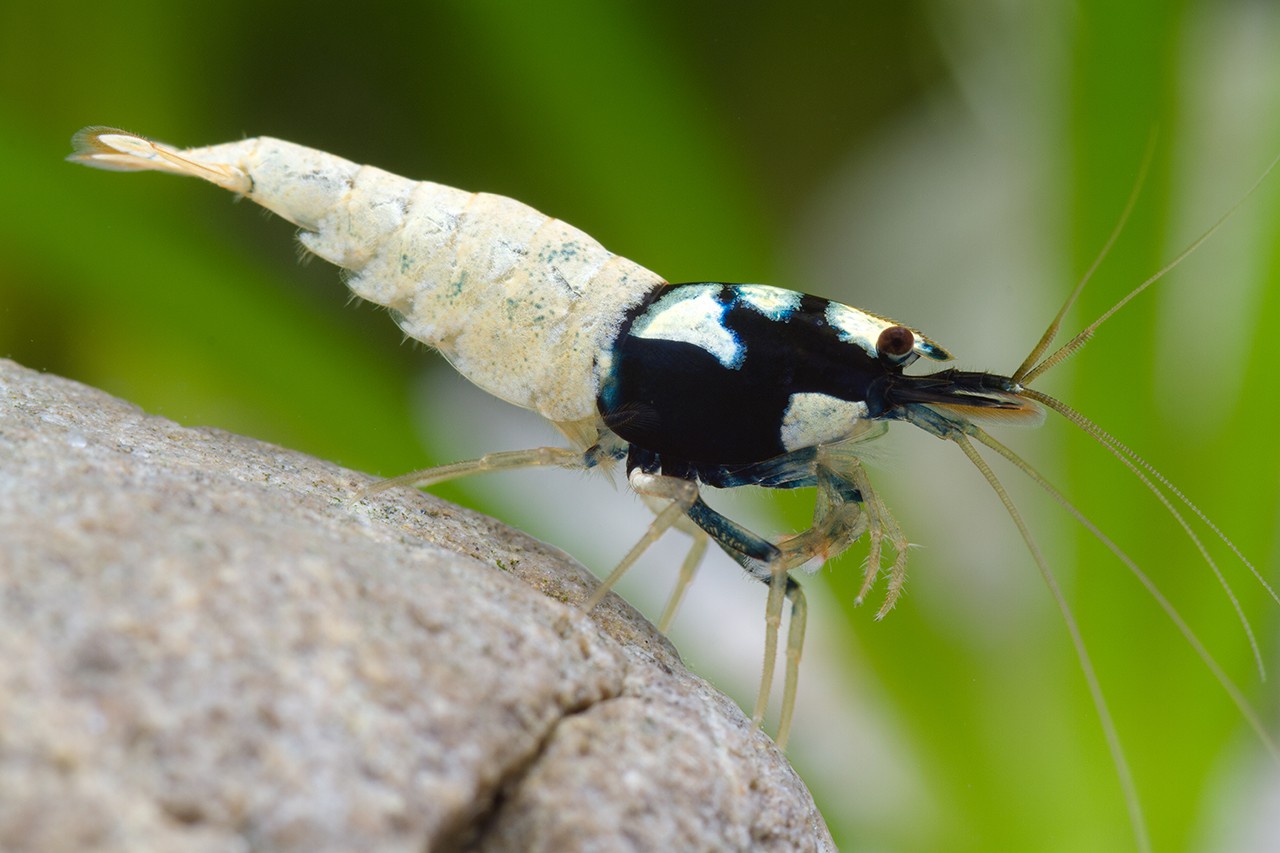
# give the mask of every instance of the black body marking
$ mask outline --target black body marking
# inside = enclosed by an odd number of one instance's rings
[[[843,401],[868,404],[867,416],[874,418],[884,413],[871,398],[875,382],[901,369],[873,357],[857,345],[842,340],[827,321],[828,300],[796,293],[795,309],[775,311],[772,316],[744,299],[737,285],[682,284],[659,288],[625,325],[615,344],[611,368],[603,378],[598,406],[606,424],[623,439],[660,455],[663,472],[678,476],[677,463],[708,473],[717,468],[744,470],[787,453],[780,430],[794,394],[819,393]],[[684,290],[701,298],[713,298],[723,312],[708,319],[707,344],[635,334],[638,326]],[[727,364],[714,347],[736,344],[738,357]],[[749,478],[725,473],[727,481],[744,482]]]
[[[690,283],[661,286],[630,313],[619,333],[602,374],[597,406],[607,426],[630,445],[629,467],[726,488],[752,484],[773,489],[815,486],[814,463],[818,446],[835,444],[855,434],[860,422],[896,420],[929,405],[1022,411],[1025,403],[1012,399],[1018,388],[1009,378],[992,374],[946,370],[916,377],[902,373],[922,352],[935,360],[947,357],[946,352],[903,327],[842,304],[793,291],[759,285]],[[933,424],[940,416],[923,411],[923,421]]]

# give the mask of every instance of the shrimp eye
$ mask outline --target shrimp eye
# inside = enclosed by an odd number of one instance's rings
[[[881,359],[894,364],[903,364],[913,360],[915,341],[914,333],[904,326],[896,325],[884,329],[878,337],[876,348],[878,354]]]

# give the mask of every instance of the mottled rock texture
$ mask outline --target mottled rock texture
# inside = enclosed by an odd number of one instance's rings
[[[806,789],[782,756],[734,704],[687,671],[665,639],[615,595],[589,616],[575,606],[596,581],[565,554],[485,517],[405,489],[351,505],[346,502],[370,478],[306,456],[217,430],[184,428],[92,389],[0,360],[0,850],[157,850],[823,850],[831,839]]]

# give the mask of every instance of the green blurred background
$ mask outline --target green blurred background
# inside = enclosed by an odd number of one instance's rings
[[[549,440],[550,432],[466,388],[425,348],[405,344],[382,312],[351,303],[331,267],[298,264],[289,226],[193,181],[92,172],[62,163],[73,130],[108,123],[187,146],[268,133],[408,175],[512,196],[568,221],[669,279],[771,282],[839,299],[922,328],[973,368],[1012,370],[1104,241],[1130,190],[1151,131],[1157,131],[1151,174],[1131,223],[1068,324],[1077,329],[1182,248],[1240,196],[1280,146],[1280,9],[1272,2],[905,2],[893,4],[585,3],[262,4],[238,1],[188,10],[170,3],[4,4],[0,20],[0,355],[100,387],[184,424],[220,426],[381,474]],[[956,449],[897,428],[871,472],[913,542],[909,594],[883,623],[851,605],[865,542],[808,583],[814,606],[792,756],[845,850],[1132,850],[1121,788],[1061,621],[1007,517]],[[1110,322],[1085,352],[1038,384],[1086,412],[1157,465],[1204,507],[1275,582],[1280,450],[1268,431],[1280,413],[1268,335],[1280,317],[1280,176],[1273,176],[1220,234],[1168,279]],[[1280,776],[1229,700],[1138,584],[1046,500],[1008,473],[1080,620],[1129,758],[1156,850],[1263,850],[1279,845]],[[1229,604],[1186,539],[1124,470],[1086,439],[1054,422],[1043,430],[1004,433],[1146,567],[1275,729],[1278,608],[1234,564],[1226,567],[1275,672],[1261,683]],[[559,544],[601,572],[625,550],[647,519],[643,507],[599,481],[532,471],[440,490]],[[715,554],[672,634],[690,664],[745,704],[757,675],[764,592]],[[772,533],[799,528],[811,512],[812,494],[712,498]],[[676,541],[632,572],[622,592],[655,616],[681,549]]]

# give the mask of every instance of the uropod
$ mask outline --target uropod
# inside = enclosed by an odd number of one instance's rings
[[[868,443],[900,420],[959,446],[994,490],[1028,546],[1062,613],[1105,730],[1142,847],[1146,834],[1116,735],[1074,619],[1030,530],[976,444],[1006,459],[1051,495],[1135,573],[1210,668],[1274,756],[1278,753],[1254,712],[1172,606],[1131,559],[1029,464],[986,431],[993,424],[1037,425],[1047,408],[1060,414],[1105,446],[1151,490],[1191,538],[1235,605],[1235,598],[1187,518],[1204,515],[1141,458],[1095,424],[1030,384],[1084,345],[1102,323],[1194,249],[1211,231],[1064,345],[1049,351],[1064,316],[1080,292],[1081,282],[1025,361],[1009,375],[949,368],[907,373],[912,364],[948,362],[951,354],[916,329],[838,302],[767,285],[706,282],[675,284],[608,250],[582,231],[512,199],[408,179],[289,142],[264,137],[181,150],[117,129],[90,126],[74,135],[72,161],[113,170],[151,170],[198,177],[245,197],[296,224],[303,247],[347,271],[343,279],[354,294],[387,308],[405,334],[440,351],[461,374],[487,392],[546,417],[565,436],[568,446],[504,452],[389,479],[372,488],[424,486],[479,472],[549,465],[572,469],[605,469],[623,462],[628,484],[656,513],[647,530],[582,606],[592,609],[646,548],[674,526],[694,540],[658,626],[666,630],[710,540],[767,587],[765,661],[753,719],[761,723],[770,692],[785,605],[790,602],[783,698],[776,740],[783,747],[792,722],[806,619],[805,597],[794,571],[817,568],[866,534],[871,548],[858,599],[862,600],[883,571],[888,585],[877,619],[894,607],[905,581],[908,539],[873,487],[860,460]],[[698,487],[815,488],[813,524],[795,535],[772,541],[734,522],[704,502]]]

